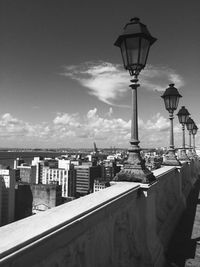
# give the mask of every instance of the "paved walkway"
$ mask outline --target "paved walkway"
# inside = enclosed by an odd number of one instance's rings
[[[169,248],[166,254],[166,256],[171,264],[167,266],[190,267],[200,267],[200,192],[200,178],[195,184],[188,197],[187,202],[187,207],[179,221],[179,222],[175,230],[172,238],[170,242]]]

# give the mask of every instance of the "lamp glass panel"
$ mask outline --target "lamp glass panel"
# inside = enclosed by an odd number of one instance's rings
[[[178,96],[176,96],[176,102],[175,109],[177,109],[179,102],[180,97]]]
[[[184,120],[183,115],[181,114],[178,115],[179,123],[181,124],[185,122],[183,122]]]
[[[127,61],[127,57],[126,50],[125,41],[123,40],[121,44],[121,52],[124,65],[125,69],[127,68],[127,63],[128,65]]]
[[[174,108],[176,104],[176,98],[174,96],[170,96],[170,109],[173,110],[174,110]]]
[[[189,130],[192,130],[193,128],[193,124],[189,124]]]
[[[169,110],[170,108],[170,98],[171,97],[168,96],[164,97],[164,101],[166,109]]]
[[[185,114],[181,114],[179,115],[178,116],[179,121],[181,124],[185,124],[187,121],[189,117],[190,116]]]
[[[192,134],[195,135],[196,135],[197,131],[197,129],[195,128],[192,129]]]
[[[186,124],[187,121],[189,117],[189,115],[185,115],[183,116],[182,117],[182,123]]]
[[[186,124],[188,130],[192,130],[194,126],[193,122],[189,123]]]
[[[139,63],[144,66],[146,65],[146,63],[147,59],[150,46],[150,44],[149,40],[142,38],[141,39],[141,43],[140,54]]]
[[[174,96],[170,96],[170,106],[171,110],[176,110],[178,105],[179,99],[179,97],[172,95]]]
[[[176,104],[176,98],[174,96],[170,96],[170,110],[173,111]]]
[[[139,47],[139,37],[131,38],[132,37],[128,38],[127,37],[126,42],[127,55],[128,65],[127,63],[129,70],[130,68],[132,69],[137,69],[138,64],[139,62],[138,63]],[[132,68],[131,67],[132,65]]]
[[[179,97],[175,96],[165,96],[164,99],[166,109],[171,112],[172,111],[176,110],[178,105],[179,99]]]

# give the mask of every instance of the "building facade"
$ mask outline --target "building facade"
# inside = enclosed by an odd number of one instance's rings
[[[100,179],[95,179],[94,181],[93,192],[97,192],[106,188],[110,186],[110,183],[107,181]]]
[[[58,169],[47,167],[43,167],[42,177],[41,182],[42,180],[42,184],[50,184],[54,182],[55,182],[62,186],[62,196],[65,197],[75,197],[76,191],[76,171],[73,166],[74,165],[69,165],[69,169],[62,169],[56,168]]]
[[[101,166],[95,166],[82,165],[78,166],[75,166],[76,172],[76,192],[81,196],[88,194],[93,192],[93,186],[95,178],[97,178],[101,177],[102,173]]]
[[[17,170],[19,170],[20,174],[19,173],[20,179],[21,182],[30,184],[32,183],[36,183],[36,168],[38,167],[34,166],[29,166],[25,165],[21,164],[23,165],[17,167]]]
[[[33,198],[33,202],[32,209],[33,214],[35,214],[44,211],[62,204],[62,187],[56,184],[32,184],[31,187],[32,194]]]

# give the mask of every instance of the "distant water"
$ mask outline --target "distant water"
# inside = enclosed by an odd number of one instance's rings
[[[14,161],[15,159],[20,157],[24,159],[25,163],[26,163],[30,164],[33,158],[36,157],[40,156],[41,157],[45,157],[54,158],[63,154],[64,153],[54,152],[2,152],[1,150],[0,155],[0,164],[4,167],[10,166],[12,169],[14,166]]]

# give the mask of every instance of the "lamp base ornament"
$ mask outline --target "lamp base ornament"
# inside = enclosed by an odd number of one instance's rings
[[[162,165],[169,166],[181,166],[181,164],[179,160],[177,158],[175,154],[175,150],[174,149],[170,149],[166,155],[164,156]]]
[[[189,157],[187,156],[186,151],[184,148],[182,148],[179,153],[180,153],[178,157],[178,160],[181,161],[190,161]]]
[[[113,180],[116,181],[138,182],[140,183],[151,184],[157,181],[156,180],[156,179],[152,172],[148,169],[146,168],[145,164],[145,160],[141,158],[140,151],[142,150],[139,148],[135,148],[137,149],[130,149],[129,152],[129,156],[127,162],[125,162],[124,168],[115,176]]]
[[[187,155],[190,160],[194,159],[195,157],[194,152],[193,154],[192,150],[189,149]]]

